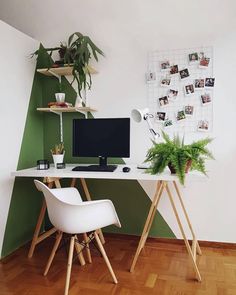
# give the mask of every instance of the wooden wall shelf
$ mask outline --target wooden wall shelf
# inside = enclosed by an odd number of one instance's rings
[[[44,75],[49,76],[63,76],[72,75],[72,66],[64,66],[66,67],[50,68],[37,69],[37,73],[38,72]],[[94,67],[88,66],[88,68],[87,69],[90,74],[96,74],[99,72],[93,68]]]
[[[75,107],[71,107],[63,108],[59,107],[57,108],[37,108],[37,111],[46,112],[54,112],[63,113],[80,112],[95,112],[98,110],[88,107],[81,107],[77,108]]]

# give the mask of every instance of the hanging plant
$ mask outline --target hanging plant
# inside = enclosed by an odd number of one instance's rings
[[[61,43],[59,47],[49,48],[43,49],[49,53],[49,67],[55,66],[51,60],[52,53],[55,51],[58,51],[61,60],[54,62],[58,66],[63,65],[72,66],[72,71],[73,79],[71,83],[75,81],[77,82],[78,95],[82,98],[82,90],[91,89],[92,81],[91,74],[89,70],[89,63],[92,57],[98,62],[98,55],[105,56],[101,49],[99,49],[89,37],[82,34],[78,32],[76,32],[69,36],[67,44]],[[39,49],[32,54],[32,56],[39,54]]]

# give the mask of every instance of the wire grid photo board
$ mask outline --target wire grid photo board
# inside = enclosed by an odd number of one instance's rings
[[[156,51],[148,53],[148,67],[146,75],[148,102],[148,107],[153,117],[152,119],[157,129],[161,129],[166,132],[175,133],[187,133],[212,132],[213,124],[213,96],[215,80],[213,76],[213,47],[198,47],[194,48]]]

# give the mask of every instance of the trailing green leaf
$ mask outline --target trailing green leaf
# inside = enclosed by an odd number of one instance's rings
[[[51,56],[53,51],[59,51],[60,55],[63,53],[62,62],[65,64],[71,65],[73,68],[72,73],[73,77],[72,84],[75,80],[77,83],[78,95],[82,98],[82,90],[91,89],[92,83],[92,79],[91,74],[88,70],[88,66],[92,57],[98,62],[98,55],[104,56],[102,50],[97,47],[88,36],[85,36],[79,32],[75,32],[69,36],[67,44],[60,44],[60,47],[49,48],[45,48],[45,51],[49,52],[49,57]],[[33,55],[31,56],[38,55],[38,50],[31,54]],[[51,63],[49,59],[48,67],[52,67],[52,61]]]

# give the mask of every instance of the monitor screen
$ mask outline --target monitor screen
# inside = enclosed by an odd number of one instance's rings
[[[102,118],[97,119],[73,119],[73,156],[88,157],[130,157],[130,118]]]

